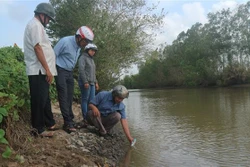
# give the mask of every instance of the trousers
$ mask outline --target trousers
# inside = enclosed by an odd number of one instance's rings
[[[109,116],[102,117],[104,116],[99,117],[95,117],[92,110],[89,110],[87,113],[87,120],[89,124],[94,125],[98,130],[99,128],[99,131],[103,133],[107,133],[110,132],[113,127],[118,123],[121,118],[121,116],[119,112],[115,112],[108,115]]]
[[[82,115],[85,120],[87,118],[88,106],[89,102],[93,99],[94,99],[95,95],[95,85],[91,85],[90,83],[88,88],[85,88],[84,86],[84,82],[83,84],[81,80],[78,81],[81,92],[81,105]]]
[[[74,120],[73,122],[74,117],[72,109],[73,98],[74,88],[74,82],[73,73],[72,71],[68,71],[56,65],[58,74],[55,78],[57,91],[58,95],[58,99],[60,108],[64,121],[64,125],[65,125],[73,126],[74,124]]]
[[[37,129],[38,133],[42,133],[45,129],[45,125],[46,127],[50,127],[55,124],[55,120],[54,120],[52,111],[51,107],[51,103],[49,95],[49,85],[47,81],[46,80],[46,75],[42,75],[40,72],[39,75],[35,75],[29,76],[28,75],[30,92],[31,112],[31,123],[33,128]]]

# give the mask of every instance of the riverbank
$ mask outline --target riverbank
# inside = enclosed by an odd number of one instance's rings
[[[0,166],[13,167],[25,166],[40,167],[93,167],[104,167],[117,166],[121,160],[125,155],[125,148],[129,146],[129,144],[121,129],[118,124],[114,129],[114,136],[105,138],[98,135],[90,131],[86,128],[79,129],[75,132],[69,134],[62,130],[63,123],[63,119],[61,113],[59,109],[58,104],[54,104],[52,109],[57,125],[61,128],[55,132],[53,138],[37,138],[29,137],[31,141],[29,145],[23,147],[22,149],[27,149],[24,151],[22,150],[20,155],[18,159],[17,158],[1,161]],[[82,119],[80,109],[80,107],[77,103],[73,105],[73,110],[75,117],[75,121],[78,122]],[[17,149],[17,154],[19,152]]]

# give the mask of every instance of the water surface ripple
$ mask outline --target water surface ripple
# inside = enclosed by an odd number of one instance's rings
[[[124,100],[126,107],[131,132],[137,139],[136,148],[129,151],[125,158],[128,162],[122,162],[124,166],[139,167],[207,167],[250,166],[250,93],[250,88],[246,87],[234,87],[230,88],[217,88],[195,89],[176,89],[154,90],[130,90],[130,95],[128,99]]]

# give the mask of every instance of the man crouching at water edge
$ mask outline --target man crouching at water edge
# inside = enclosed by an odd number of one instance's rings
[[[128,90],[124,86],[120,85],[118,85],[114,87],[114,88],[111,92],[105,91],[100,92],[96,95],[94,99],[90,101],[89,106],[89,110],[87,113],[87,120],[89,124],[93,125],[98,129],[101,136],[105,136],[110,134],[110,130],[120,121],[126,136],[130,143],[131,145],[133,140],[133,139],[130,133],[127,120],[126,118],[125,107],[124,103],[122,102],[124,98],[128,98],[129,94]]]

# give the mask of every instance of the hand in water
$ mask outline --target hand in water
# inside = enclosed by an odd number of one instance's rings
[[[134,138],[131,144],[131,147],[135,147],[134,146],[136,142],[136,138]]]

